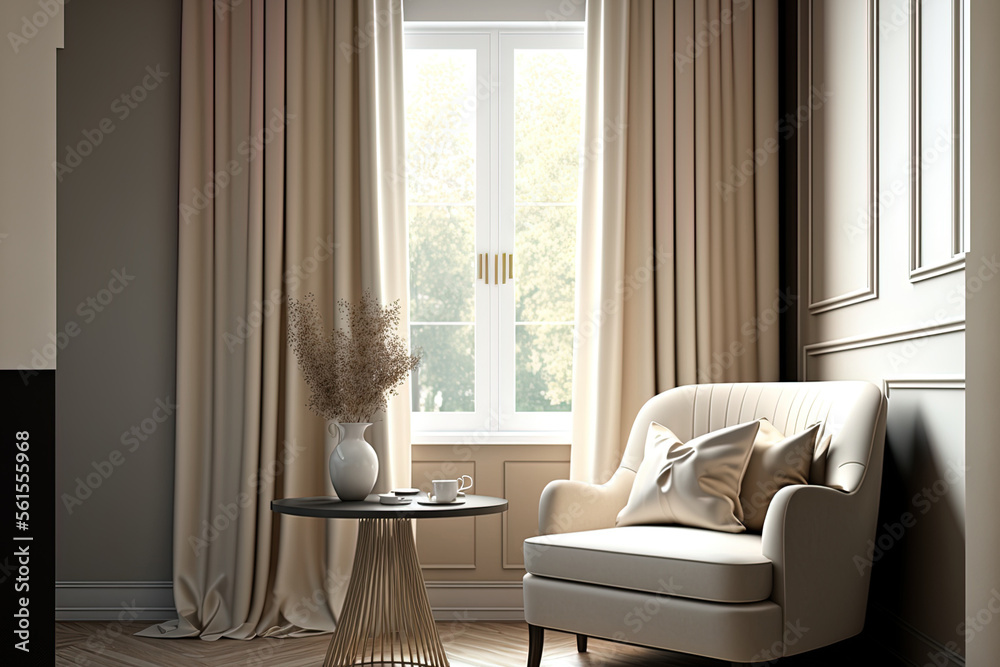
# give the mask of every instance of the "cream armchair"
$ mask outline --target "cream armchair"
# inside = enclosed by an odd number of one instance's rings
[[[540,498],[540,536],[525,541],[524,609],[529,629],[529,667],[540,665],[545,628],[576,634],[579,651],[586,651],[586,638],[590,636],[744,663],[772,660],[822,647],[858,634],[864,625],[870,568],[856,566],[875,534],[882,468],[886,402],[879,388],[867,382],[699,384],[672,389],[649,400],[639,412],[631,431],[620,466],[608,483],[597,485],[562,480],[549,483]],[[824,421],[816,442],[833,435],[825,457],[814,462],[811,484],[785,487],[776,494],[767,511],[762,534],[718,532],[672,525],[614,527],[616,515],[626,505],[635,473],[643,457],[646,434],[651,421],[660,422],[685,440],[722,427],[766,417],[782,432],[790,435],[817,421]]]

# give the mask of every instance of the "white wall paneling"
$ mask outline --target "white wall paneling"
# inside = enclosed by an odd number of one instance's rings
[[[911,140],[909,166],[911,181],[910,228],[910,280],[915,282],[964,268],[966,246],[963,203],[963,83],[962,0],[909,0],[911,13],[910,30],[910,124]]]
[[[800,94],[800,104],[809,109],[807,140],[806,243],[808,310],[813,314],[840,308],[878,297],[878,211],[876,206],[878,187],[878,0],[813,0],[804,9],[808,13],[805,52],[807,78],[805,91]]]
[[[799,4],[798,104],[810,104],[820,90],[827,101],[813,106],[808,129],[798,135],[799,286],[804,298],[799,307],[799,377],[804,380],[867,380],[883,387],[888,397],[886,455],[876,547],[873,554],[868,633],[871,640],[885,645],[908,664],[962,665],[966,642],[957,629],[964,620],[965,540],[966,302],[982,298],[965,287],[963,254],[967,246],[963,143],[964,87],[962,0],[802,0]]]
[[[802,380],[855,379],[861,377],[880,383],[886,376],[917,368],[943,367],[940,372],[960,373],[962,359],[955,354],[963,350],[965,323],[961,320],[930,324],[919,328],[892,332],[876,333],[848,338],[825,341],[804,345],[802,352]],[[844,362],[841,358],[825,360],[827,355],[861,349],[868,349],[863,366],[840,368]],[[838,378],[830,377],[830,373],[838,374]],[[891,346],[888,350],[881,346]],[[852,377],[851,373],[861,374]]]
[[[880,616],[886,615],[905,639],[896,650],[905,660],[923,666],[929,654],[941,656],[930,664],[953,665],[965,638],[959,624],[964,620],[965,546],[966,524],[965,497],[966,462],[965,453],[965,377],[928,375],[923,377],[886,378],[885,385],[889,403],[886,445],[886,466],[883,478],[883,507],[880,513],[879,545],[874,566],[882,571],[873,587]]]

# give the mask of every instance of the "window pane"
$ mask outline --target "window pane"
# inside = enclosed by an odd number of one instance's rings
[[[476,52],[472,50],[454,50],[408,49],[404,63],[406,140],[407,146],[407,190],[409,203],[474,203],[475,173]]]
[[[577,213],[583,85],[585,62],[582,49],[526,49],[515,51],[514,151],[516,288],[515,295],[515,411],[520,412],[569,412],[572,404],[572,367]]]
[[[407,49],[404,66],[407,161],[407,207],[410,274],[410,346],[422,352],[422,363],[413,375],[412,410],[420,412],[475,412],[476,212],[476,80],[477,52],[473,49]]]
[[[582,50],[519,50],[515,50],[515,178],[516,198],[517,202],[556,202],[575,203],[577,199],[585,60]]]
[[[410,287],[410,319],[414,322],[474,322],[476,271],[474,206],[420,206],[410,205],[408,209],[409,225]]]
[[[572,390],[573,323],[556,325],[517,324],[516,329],[516,411],[521,412],[567,412],[571,410]]]
[[[577,210],[575,205],[558,206],[518,206],[516,210],[515,233],[515,256],[518,260],[515,265],[516,287],[516,318],[518,322],[572,322],[574,318],[575,255]]]
[[[411,325],[410,330],[411,347],[422,351],[422,362],[413,375],[412,410],[422,412],[473,412],[475,407],[474,325],[432,325]]]

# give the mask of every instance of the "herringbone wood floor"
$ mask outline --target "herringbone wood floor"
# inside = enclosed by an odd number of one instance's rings
[[[195,639],[167,640],[131,636],[150,623],[61,622],[56,627],[56,666],[75,667],[82,665],[117,667],[165,667],[169,666],[256,667],[264,665],[286,667],[318,667],[322,662],[331,636],[321,635],[306,638],[202,641]],[[440,622],[438,628],[453,667],[517,667],[525,665],[528,641],[526,624],[513,622]],[[628,646],[592,639],[587,654],[577,654],[574,635],[548,631],[546,635],[542,666],[550,667],[728,667],[728,663],[674,653]],[[887,656],[874,655],[853,641],[829,649],[781,661],[779,667],[838,667],[863,660],[864,664],[893,666],[899,664]]]

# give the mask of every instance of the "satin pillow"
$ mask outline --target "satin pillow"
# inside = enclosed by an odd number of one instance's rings
[[[735,515],[738,510],[740,482],[746,470],[755,436],[760,426],[759,420],[713,431],[684,443],[665,426],[652,422],[647,433],[646,453],[634,480],[628,502],[618,515],[616,525],[621,526],[649,524],[676,524],[734,533],[744,532],[745,528]]]
[[[832,441],[832,435],[828,434],[816,445],[809,476],[810,484],[819,485],[825,485],[826,481],[827,463],[827,456],[829,452],[829,447]]]
[[[736,514],[749,531],[760,532],[770,503],[777,491],[786,486],[809,483],[810,469],[813,463],[815,442],[821,423],[814,423],[801,432],[787,438],[766,419],[762,418],[753,445],[750,460],[740,489],[740,510]]]

